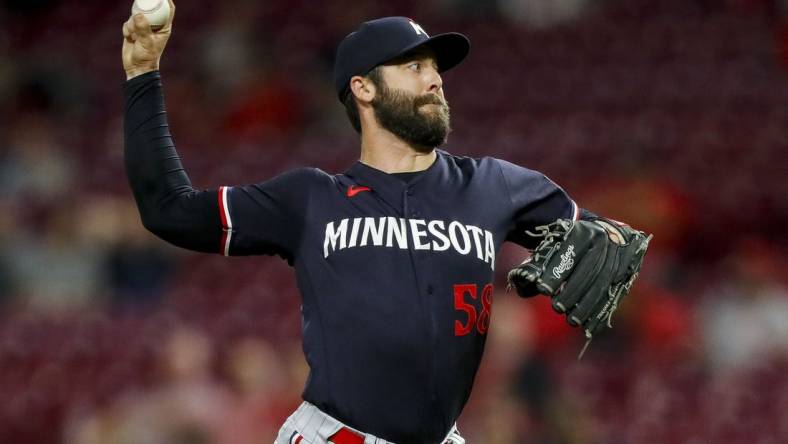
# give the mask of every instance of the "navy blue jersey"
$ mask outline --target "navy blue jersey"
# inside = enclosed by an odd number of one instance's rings
[[[495,158],[471,159],[439,151],[435,163],[409,183],[359,162],[343,174],[329,175],[317,169],[297,169],[257,185],[219,188],[224,235],[221,248],[225,254],[279,254],[293,263],[303,301],[302,311],[304,350],[311,370],[303,398],[350,426],[398,443],[422,442],[425,436],[438,443],[456,420],[469,395],[482,354],[490,319],[495,259],[505,239],[531,248],[533,240],[524,231],[560,218],[577,218],[577,207],[565,192],[541,174]]]
[[[457,419],[468,397],[483,351],[493,303],[493,274],[500,245],[507,240],[531,249],[537,240],[524,233],[558,218],[578,218],[578,208],[566,193],[542,174],[495,158],[472,159],[437,151],[436,161],[426,170],[406,181],[358,162],[343,174],[329,175],[317,169],[297,169],[256,185],[199,190],[191,186],[169,133],[159,72],[139,76],[125,83],[124,150],[126,171],[145,227],[163,239],[189,249],[238,255],[279,254],[293,265],[302,297],[303,347],[311,371],[302,397],[351,427],[400,444],[440,442]]]

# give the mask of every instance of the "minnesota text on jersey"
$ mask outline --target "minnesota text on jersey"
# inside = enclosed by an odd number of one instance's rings
[[[325,237],[323,246],[325,258],[336,251],[348,248],[370,246],[405,249],[409,249],[409,238],[414,250],[448,251],[451,247],[458,254],[467,255],[473,252],[478,259],[487,263],[494,269],[495,259],[495,244],[493,234],[489,231],[473,225],[465,225],[457,221],[447,223],[442,220],[405,219],[388,216],[375,218],[371,217],[343,219],[336,223],[332,221],[326,224]]]

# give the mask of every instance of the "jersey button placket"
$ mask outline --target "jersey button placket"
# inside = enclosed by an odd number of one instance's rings
[[[406,189],[405,193],[406,197],[407,202],[409,197],[413,197],[415,193],[414,188],[411,186],[407,188]],[[419,211],[411,208],[409,215],[412,218],[418,218],[421,214]]]
[[[435,350],[437,346],[437,335],[434,314],[427,310],[425,314],[425,318],[430,336],[429,342],[431,350],[429,354],[431,357],[431,369],[430,374],[431,400],[433,404],[433,408],[438,408],[434,405],[437,403],[437,395],[435,391],[436,369],[436,364],[433,359],[436,355]],[[413,198],[415,192],[413,186],[409,186],[404,190],[403,203],[404,203],[403,214],[415,219],[421,216],[421,212],[412,208]],[[429,258],[429,255],[423,255],[417,256],[416,251],[411,248],[411,258],[417,278],[417,282],[421,280],[419,275],[423,268],[415,266],[417,261]],[[427,299],[431,298],[434,292],[432,284],[426,287]],[[423,304],[429,305],[429,301],[422,301]]]

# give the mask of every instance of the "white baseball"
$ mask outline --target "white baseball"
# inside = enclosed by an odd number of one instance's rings
[[[154,31],[163,27],[166,23],[169,17],[170,11],[170,6],[168,0],[135,0],[131,9],[132,16],[142,12],[149,22]]]

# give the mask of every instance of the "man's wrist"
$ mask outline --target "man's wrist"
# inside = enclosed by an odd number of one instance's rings
[[[155,71],[158,71],[158,67],[147,67],[145,68],[137,68],[126,70],[126,79],[127,81],[144,74]]]
[[[138,75],[123,82],[123,88],[126,93],[132,92],[138,89],[142,85],[147,85],[149,82],[158,80],[160,83],[161,79],[160,71],[150,71],[145,73]]]

